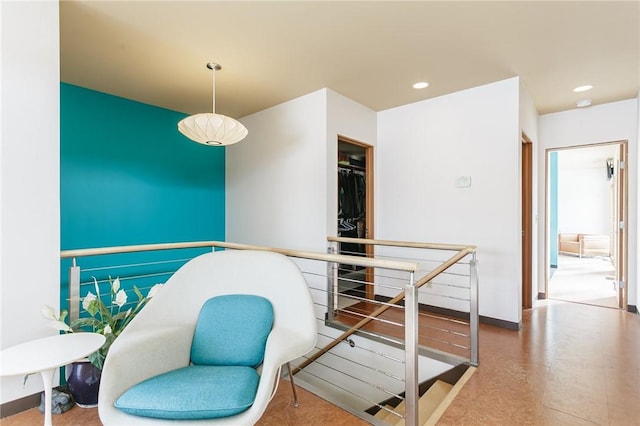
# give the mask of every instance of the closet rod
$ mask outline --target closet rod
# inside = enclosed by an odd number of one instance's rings
[[[338,163],[338,170],[343,169],[347,170],[362,171],[366,171],[366,168],[361,166],[351,165],[342,164]]]

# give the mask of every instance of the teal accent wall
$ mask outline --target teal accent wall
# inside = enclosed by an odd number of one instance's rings
[[[223,240],[225,235],[225,148],[209,147],[192,142],[177,131],[177,124],[184,114],[61,83],[61,162],[61,244],[63,249],[212,239]]]
[[[550,252],[550,266],[556,268],[558,264],[558,153],[554,151],[550,153],[549,164],[550,169],[549,173],[549,200],[550,210],[549,214],[550,226],[549,240]]]
[[[190,141],[177,131],[177,124],[185,114],[152,106],[67,84],[61,83],[60,167],[61,203],[61,250],[71,249],[202,240],[225,240],[225,150],[221,147],[208,147]],[[82,258],[77,261],[83,270],[134,263],[139,265],[120,270],[100,269],[83,273],[82,280],[88,282],[81,295],[90,290],[95,293],[92,277],[102,280],[112,277],[134,277],[122,282],[129,288],[134,284],[143,289],[167,279],[161,273],[175,269],[187,259],[210,249],[200,249]],[[66,310],[68,261],[61,264],[62,308]],[[168,259],[179,259],[171,264],[158,264]],[[138,278],[150,274],[149,278]]]

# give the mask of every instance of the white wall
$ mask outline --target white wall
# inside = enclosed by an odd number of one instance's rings
[[[628,264],[629,286],[629,304],[638,299],[637,290],[638,274],[637,263],[632,260],[638,258],[638,241],[637,237],[638,221],[638,103],[636,99],[627,100],[540,116],[539,138],[540,136],[538,168],[545,171],[545,153],[547,149],[628,140],[628,209],[628,242],[629,260]],[[546,222],[545,183],[545,173],[540,173],[538,183],[540,203],[538,213],[542,223]],[[548,261],[541,261],[539,265],[539,276],[545,276],[544,268]],[[545,230],[542,225],[539,230],[539,241],[545,241]],[[544,259],[543,249],[540,259]]]
[[[59,34],[58,3],[53,1],[31,2],[11,2],[1,1],[0,8],[2,49],[1,56],[1,106],[0,193],[1,201],[0,240],[0,304],[1,336],[0,347],[4,348],[33,339],[57,333],[54,329],[48,328],[41,314],[41,307],[44,303],[54,306],[59,305],[59,252],[60,248],[59,229]],[[24,387],[22,377],[0,378],[1,404],[43,390],[39,376],[33,376]]]
[[[519,122],[519,78],[507,80],[380,112],[378,118],[377,178],[376,193],[376,238],[383,239],[468,244],[477,245],[480,268],[480,314],[512,322],[520,322],[521,254],[519,153],[521,144]],[[469,188],[456,188],[456,179],[461,176],[470,176],[472,184]]]
[[[326,90],[323,89],[243,118],[242,122],[250,132],[244,141],[226,148],[226,237],[228,241],[259,245],[326,252],[327,179],[326,162]]]
[[[605,169],[605,158],[596,165],[575,167],[567,157],[568,151],[558,151],[558,233],[584,233],[606,235],[611,235],[613,220],[612,208],[613,202],[613,182],[607,180]]]

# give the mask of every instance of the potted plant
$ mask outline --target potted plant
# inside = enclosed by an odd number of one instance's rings
[[[158,291],[162,284],[155,284],[145,297],[134,284],[133,291],[138,300],[127,304],[128,298],[126,291],[121,288],[119,278],[113,279],[109,278],[110,289],[108,294],[101,294],[97,280],[94,276],[95,294],[90,291],[81,300],[82,306],[87,315],[74,320],[68,325],[66,321],[68,312],[63,309],[57,317],[56,311],[48,305],[43,306],[42,312],[45,317],[53,322],[53,326],[64,333],[83,331],[88,331],[103,334],[106,340],[102,347],[97,351],[91,354],[86,360],[73,363],[68,382],[69,389],[77,404],[82,407],[89,407],[97,405],[97,399],[101,370],[111,345],[131,321]]]

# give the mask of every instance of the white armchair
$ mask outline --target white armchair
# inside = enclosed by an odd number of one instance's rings
[[[99,396],[99,414],[103,425],[156,425],[171,421],[130,415],[114,407],[114,402],[131,387],[149,378],[189,365],[192,339],[201,306],[211,297],[229,294],[248,294],[261,296],[269,300],[273,307],[273,327],[267,339],[263,363],[259,369],[260,377],[254,403],[248,410],[233,416],[207,420],[179,420],[182,425],[209,424],[232,425],[250,425],[256,423],[264,412],[276,389],[281,368],[285,364],[306,354],[314,348],[317,336],[317,326],[312,301],[307,284],[296,264],[284,256],[273,252],[253,251],[221,251],[201,255],[188,262],[178,270],[116,340],[111,347],[103,368]]]

